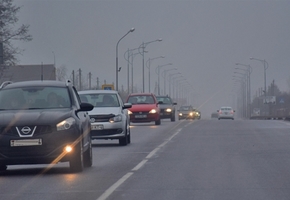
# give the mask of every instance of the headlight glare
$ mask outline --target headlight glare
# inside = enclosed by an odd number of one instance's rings
[[[154,109],[152,109],[152,111],[151,109],[149,113],[153,114],[158,112]]]
[[[166,111],[167,112],[172,112],[172,109],[171,108],[167,108]]]

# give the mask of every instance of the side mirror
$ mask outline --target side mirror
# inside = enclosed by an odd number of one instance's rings
[[[177,105],[176,101],[175,103],[174,101],[173,105]]]
[[[81,103],[80,106],[80,110],[78,111],[89,111],[93,110],[94,106],[92,104],[88,103]]]
[[[123,108],[123,109],[127,109],[132,107],[132,104],[130,103],[124,103]]]
[[[219,112],[219,110],[216,111]]]

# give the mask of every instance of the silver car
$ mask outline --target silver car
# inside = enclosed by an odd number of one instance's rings
[[[82,102],[87,102],[94,105],[94,109],[88,112],[90,117],[91,123],[91,139],[119,139],[119,144],[125,146],[131,142],[130,125],[130,120],[127,109],[132,107],[132,103],[126,103],[124,104],[122,100],[117,91],[111,90],[88,90],[84,91],[80,91],[78,92]]]
[[[228,107],[224,106],[225,107],[221,107],[218,111],[217,109],[218,117],[219,121],[221,119],[230,119],[234,120],[234,116],[235,110],[232,109],[232,107]]]

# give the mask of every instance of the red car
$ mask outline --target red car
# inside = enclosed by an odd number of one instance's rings
[[[135,93],[129,95],[126,102],[132,104],[132,107],[128,109],[128,111],[130,118],[130,122],[135,123],[151,122],[155,121],[155,125],[159,125],[161,124],[160,115],[160,109],[158,105],[158,102],[155,95],[151,93]]]

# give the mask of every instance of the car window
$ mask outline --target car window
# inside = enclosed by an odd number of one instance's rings
[[[138,95],[140,96],[135,95],[134,96],[130,96],[128,99],[128,102],[131,103],[133,104],[131,105],[138,104],[154,104],[155,100],[154,99],[151,95]]]
[[[95,106],[93,107],[120,107],[120,103],[117,94],[111,93],[113,94],[103,93],[93,93],[91,94],[80,94],[80,99],[81,97],[82,102],[87,102],[93,105]]]
[[[63,87],[24,87],[26,88],[9,89],[5,89],[0,91],[0,109],[4,110],[9,109],[45,109],[63,107],[71,107],[71,103],[69,93],[67,88]]]
[[[172,104],[172,102],[170,98],[168,97],[157,97],[157,101],[162,101],[164,105],[165,104]]]

